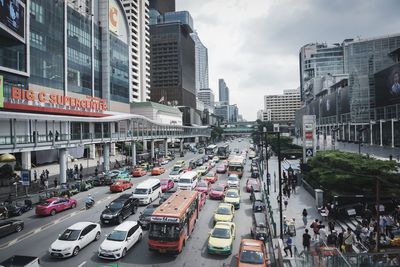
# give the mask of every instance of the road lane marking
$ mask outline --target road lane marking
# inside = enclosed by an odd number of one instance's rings
[[[86,261],[82,262],[79,266],[78,264],[78,267],[81,267],[85,265],[86,263]]]

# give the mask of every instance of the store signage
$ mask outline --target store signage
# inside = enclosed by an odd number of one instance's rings
[[[106,101],[102,99],[87,96],[86,99],[81,99],[73,97],[67,96],[51,93],[47,93],[43,91],[38,92],[31,90],[25,90],[20,88],[12,87],[11,92],[11,99],[14,100],[30,101],[35,104],[42,103],[46,103],[54,105],[59,105],[65,108],[74,108],[84,110],[102,111],[106,111],[107,109]]]
[[[117,33],[118,31],[118,25],[119,17],[118,19],[119,13],[119,9],[117,5],[117,3],[115,3],[115,0],[109,0],[109,30],[114,33]]]
[[[30,182],[30,171],[28,170],[21,170],[21,179],[22,185],[27,186],[29,186]]]
[[[316,143],[315,139],[316,135],[316,116],[314,115],[304,115],[303,118],[303,160],[306,162],[308,158],[313,157],[316,151]]]
[[[157,222],[174,223],[179,223],[179,218],[168,217],[152,216],[151,219],[152,222]]]

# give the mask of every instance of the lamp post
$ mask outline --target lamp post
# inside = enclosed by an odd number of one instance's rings
[[[267,186],[267,190],[268,196],[270,193],[270,188],[269,188],[271,183],[270,181],[269,166],[268,162],[269,158],[268,151],[268,137],[267,128],[265,127],[263,127],[263,131],[265,139],[265,154],[266,164]]]

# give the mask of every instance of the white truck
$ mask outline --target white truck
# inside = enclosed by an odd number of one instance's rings
[[[40,259],[36,257],[30,256],[15,255],[1,262],[0,263],[0,267],[41,267],[40,263]]]

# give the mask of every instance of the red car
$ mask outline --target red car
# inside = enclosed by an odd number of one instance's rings
[[[217,173],[213,172],[208,172],[210,173],[206,174],[204,178],[203,178],[204,180],[209,182],[213,184],[214,183],[218,180],[218,176]]]
[[[226,165],[224,164],[219,164],[216,169],[216,172],[219,173],[226,173],[227,169]]]
[[[199,191],[199,209],[201,210],[204,205],[205,205],[206,201],[206,194],[204,193],[200,193]]]
[[[54,216],[57,213],[63,211],[67,209],[74,208],[77,206],[77,201],[74,199],[62,198],[56,197],[52,197],[38,204],[35,211],[36,215],[38,215],[45,216],[50,215]]]
[[[122,192],[127,189],[132,188],[133,184],[130,181],[126,180],[117,180],[111,185],[110,186],[110,191],[113,192]]]
[[[208,194],[210,190],[210,183],[208,181],[202,180],[197,184],[196,190],[199,192],[203,193]]]
[[[165,192],[173,188],[174,187],[174,183],[172,179],[162,179],[160,180],[161,186],[162,193],[163,192]]]
[[[143,176],[147,174],[147,171],[143,168],[134,168],[134,170],[132,172],[132,176],[135,177],[139,177]]]
[[[249,178],[248,180],[247,178],[246,185],[246,190],[249,194],[252,190],[252,186],[258,184],[259,186],[259,182],[258,180],[253,178]]]
[[[222,200],[224,197],[225,189],[227,188],[224,185],[218,184],[212,187],[209,193],[209,198],[211,199],[215,199]]]
[[[160,175],[164,173],[165,172],[165,168],[163,167],[154,167],[151,172],[151,175]]]

